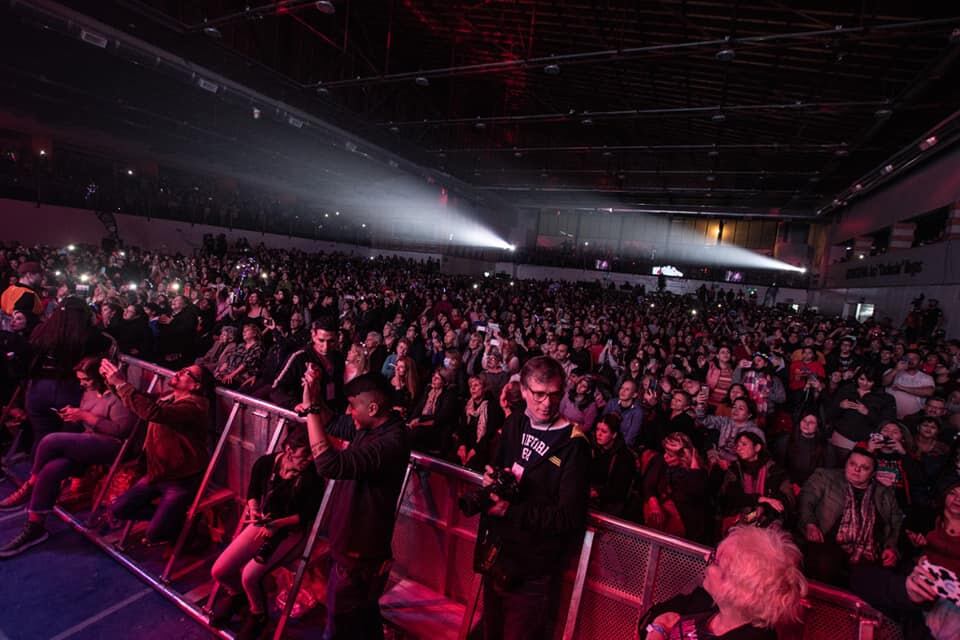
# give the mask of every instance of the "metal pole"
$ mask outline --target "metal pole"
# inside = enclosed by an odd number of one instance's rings
[[[235,401],[212,456],[196,493],[192,504],[188,512],[186,520],[174,548],[161,576],[162,581],[167,582],[176,560],[184,545],[194,522],[199,506],[224,447],[226,441],[240,407],[240,401]]]
[[[86,522],[87,527],[93,527],[97,513],[109,489],[110,485],[138,432],[140,428],[145,422],[142,420],[137,420],[129,435],[123,442],[120,449],[103,481],[103,485],[95,498]],[[150,395],[154,390],[160,378],[159,375],[154,375],[145,392]]]
[[[294,581],[288,592],[284,608],[276,628],[273,639],[282,640],[286,625],[292,612],[296,597],[302,584],[303,577],[315,544],[324,515],[325,516],[336,481],[328,479],[328,484],[305,546],[295,575]]]
[[[566,640],[572,640],[575,633],[577,619],[590,560],[595,533],[593,529],[588,528],[585,532],[578,564],[567,612],[567,616],[562,638]]]

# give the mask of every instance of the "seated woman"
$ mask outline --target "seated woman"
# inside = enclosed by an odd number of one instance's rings
[[[499,427],[491,423],[500,421],[488,394],[484,375],[475,375],[469,377],[468,386],[470,395],[465,404],[464,415],[452,435],[453,458],[455,462],[475,470],[483,470],[489,459],[489,440]]]
[[[219,333],[210,348],[205,355],[197,359],[196,363],[208,369],[211,373],[215,373],[223,367],[225,367],[225,363],[232,353],[237,347],[237,338],[238,332],[236,327],[232,325],[226,325],[221,328]]]
[[[267,622],[267,604],[262,582],[263,578],[275,569],[293,558],[317,514],[323,492],[323,482],[314,467],[305,428],[294,424],[279,452],[262,456],[254,463],[247,495],[247,506],[244,521],[247,525],[230,543],[213,565],[211,575],[226,590],[226,597],[215,602],[209,623],[220,628],[247,605],[247,617],[237,638],[253,639],[259,636]]]
[[[602,415],[593,432],[594,442],[590,476],[590,507],[618,517],[623,513],[636,470],[635,458],[625,443],[620,433],[621,418],[618,414],[613,413]]]
[[[0,548],[0,557],[10,557],[44,541],[48,537],[44,527],[46,517],[54,507],[63,480],[83,474],[88,467],[98,464],[110,464],[119,452],[122,442],[129,435],[136,418],[115,393],[109,390],[99,370],[99,358],[87,357],[75,366],[76,377],[83,389],[83,395],[78,408],[68,406],[57,412],[67,428],[78,432],[50,433],[39,442],[30,476],[17,490],[0,502],[0,511],[18,510],[29,503],[26,523],[23,532],[9,543]]]
[[[215,372],[215,377],[219,383],[232,388],[240,388],[252,386],[261,368],[265,353],[260,338],[261,332],[260,328],[256,323],[247,321],[242,327],[242,342],[228,355]]]
[[[912,544],[919,548],[930,563],[941,566],[960,576],[960,482],[955,482],[948,486],[940,499],[940,510],[932,529],[924,534],[907,530],[906,534]],[[936,640],[945,640],[960,637],[960,608],[949,600],[935,597],[933,607],[926,610],[924,615],[927,627]]]
[[[794,494],[799,494],[800,488],[817,468],[826,466],[828,444],[823,429],[821,429],[819,415],[815,412],[803,412],[800,416],[787,443],[784,455],[784,462],[789,479],[793,486]]]
[[[437,452],[447,444],[448,435],[456,425],[461,408],[450,372],[441,366],[432,374],[430,386],[423,391],[419,400],[411,412],[411,418],[407,423],[410,430],[410,443],[412,449],[424,452]]]
[[[696,408],[696,418],[697,424],[716,432],[716,448],[708,450],[708,458],[711,464],[717,464],[724,470],[728,468],[731,463],[737,459],[735,440],[743,432],[748,431],[757,435],[765,442],[764,433],[755,425],[756,409],[750,397],[743,396],[733,401],[730,416],[711,416],[705,415],[706,405],[706,399],[701,397]]]
[[[799,621],[802,600],[807,590],[807,584],[800,567],[801,553],[788,534],[777,528],[740,527],[733,530],[719,545],[709,561],[702,586],[689,594],[677,596],[653,607],[642,617],[638,626],[638,637],[642,640],[668,640],[680,638],[714,638],[718,640],[773,640],[778,637],[775,627],[781,624]]]
[[[598,410],[595,398],[595,383],[588,375],[579,380],[573,388],[564,396],[560,406],[560,412],[563,417],[572,422],[579,425],[582,431],[589,433],[597,417]]]
[[[800,534],[806,539],[805,562],[807,573],[811,578],[840,585],[845,584],[850,567],[866,565],[894,566],[898,559],[897,547],[903,516],[892,489],[876,481],[875,474],[877,463],[875,453],[858,444],[850,454],[843,469],[817,469],[804,484],[798,497],[797,524]]]
[[[390,383],[394,391],[393,408],[406,419],[418,395],[418,384],[415,364],[411,358],[405,356],[396,360],[392,367],[393,373],[390,379]]]
[[[642,516],[637,509],[630,509],[635,520],[639,515],[646,526],[697,541],[705,540],[707,532],[707,475],[704,464],[687,433],[674,432],[665,437],[662,443],[663,453],[654,455],[642,470]]]
[[[763,439],[751,431],[739,433],[735,440],[736,459],[725,472],[718,494],[721,520],[721,536],[737,524],[757,524],[763,527],[772,522],[785,520],[794,502],[794,496],[786,474],[768,455]]]

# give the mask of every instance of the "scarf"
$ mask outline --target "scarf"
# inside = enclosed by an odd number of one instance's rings
[[[431,387],[428,393],[421,415],[426,416],[433,416],[435,413],[437,401],[443,389],[436,389]]]
[[[473,400],[469,400],[466,404],[465,410],[468,421],[476,417],[476,441],[482,440],[487,430],[487,413],[488,404],[486,399],[481,399],[479,403],[475,403]]]
[[[875,485],[872,481],[864,493],[858,509],[852,485],[845,483],[845,498],[843,512],[836,539],[838,543],[848,555],[850,564],[870,563],[878,557],[874,533],[876,522],[876,513],[873,498]]]

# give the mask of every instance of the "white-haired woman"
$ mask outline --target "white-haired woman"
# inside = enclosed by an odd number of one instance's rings
[[[692,638],[715,638],[719,640],[772,640],[778,637],[775,628],[778,624],[798,621],[807,584],[800,567],[801,553],[788,534],[778,528],[737,527],[719,545],[709,561],[702,586],[689,594],[675,597],[654,607],[641,619],[638,630],[642,640],[668,640]]]

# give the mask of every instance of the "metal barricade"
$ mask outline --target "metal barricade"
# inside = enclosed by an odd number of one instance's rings
[[[480,579],[471,569],[478,518],[465,518],[457,507],[457,499],[480,482],[479,474],[421,454],[413,453],[398,508],[393,544],[395,559],[388,590],[383,600],[384,617],[414,637],[466,638],[479,616]],[[579,554],[571,558],[564,582],[555,639],[633,638],[637,620],[652,604],[692,589],[701,583],[710,549],[599,513],[591,513]],[[276,447],[284,425],[304,421],[289,411],[226,389],[217,389],[216,425],[225,426],[228,412],[234,411],[237,423],[221,441],[224,461],[215,476],[238,496],[244,495],[254,459]],[[782,631],[782,637],[810,639],[896,640],[900,629],[852,594],[818,584],[811,584],[804,623]],[[200,622],[207,622],[201,607],[142,571],[127,557],[108,549],[111,555],[136,572]],[[132,358],[123,358],[128,365],[128,380],[144,389],[155,373],[166,377],[173,372]],[[275,637],[281,638],[309,553],[298,564],[298,573]],[[330,490],[311,529],[319,533]],[[409,620],[418,620],[416,629],[405,625]],[[403,618],[404,606],[414,614]],[[93,540],[95,533],[84,531]]]

